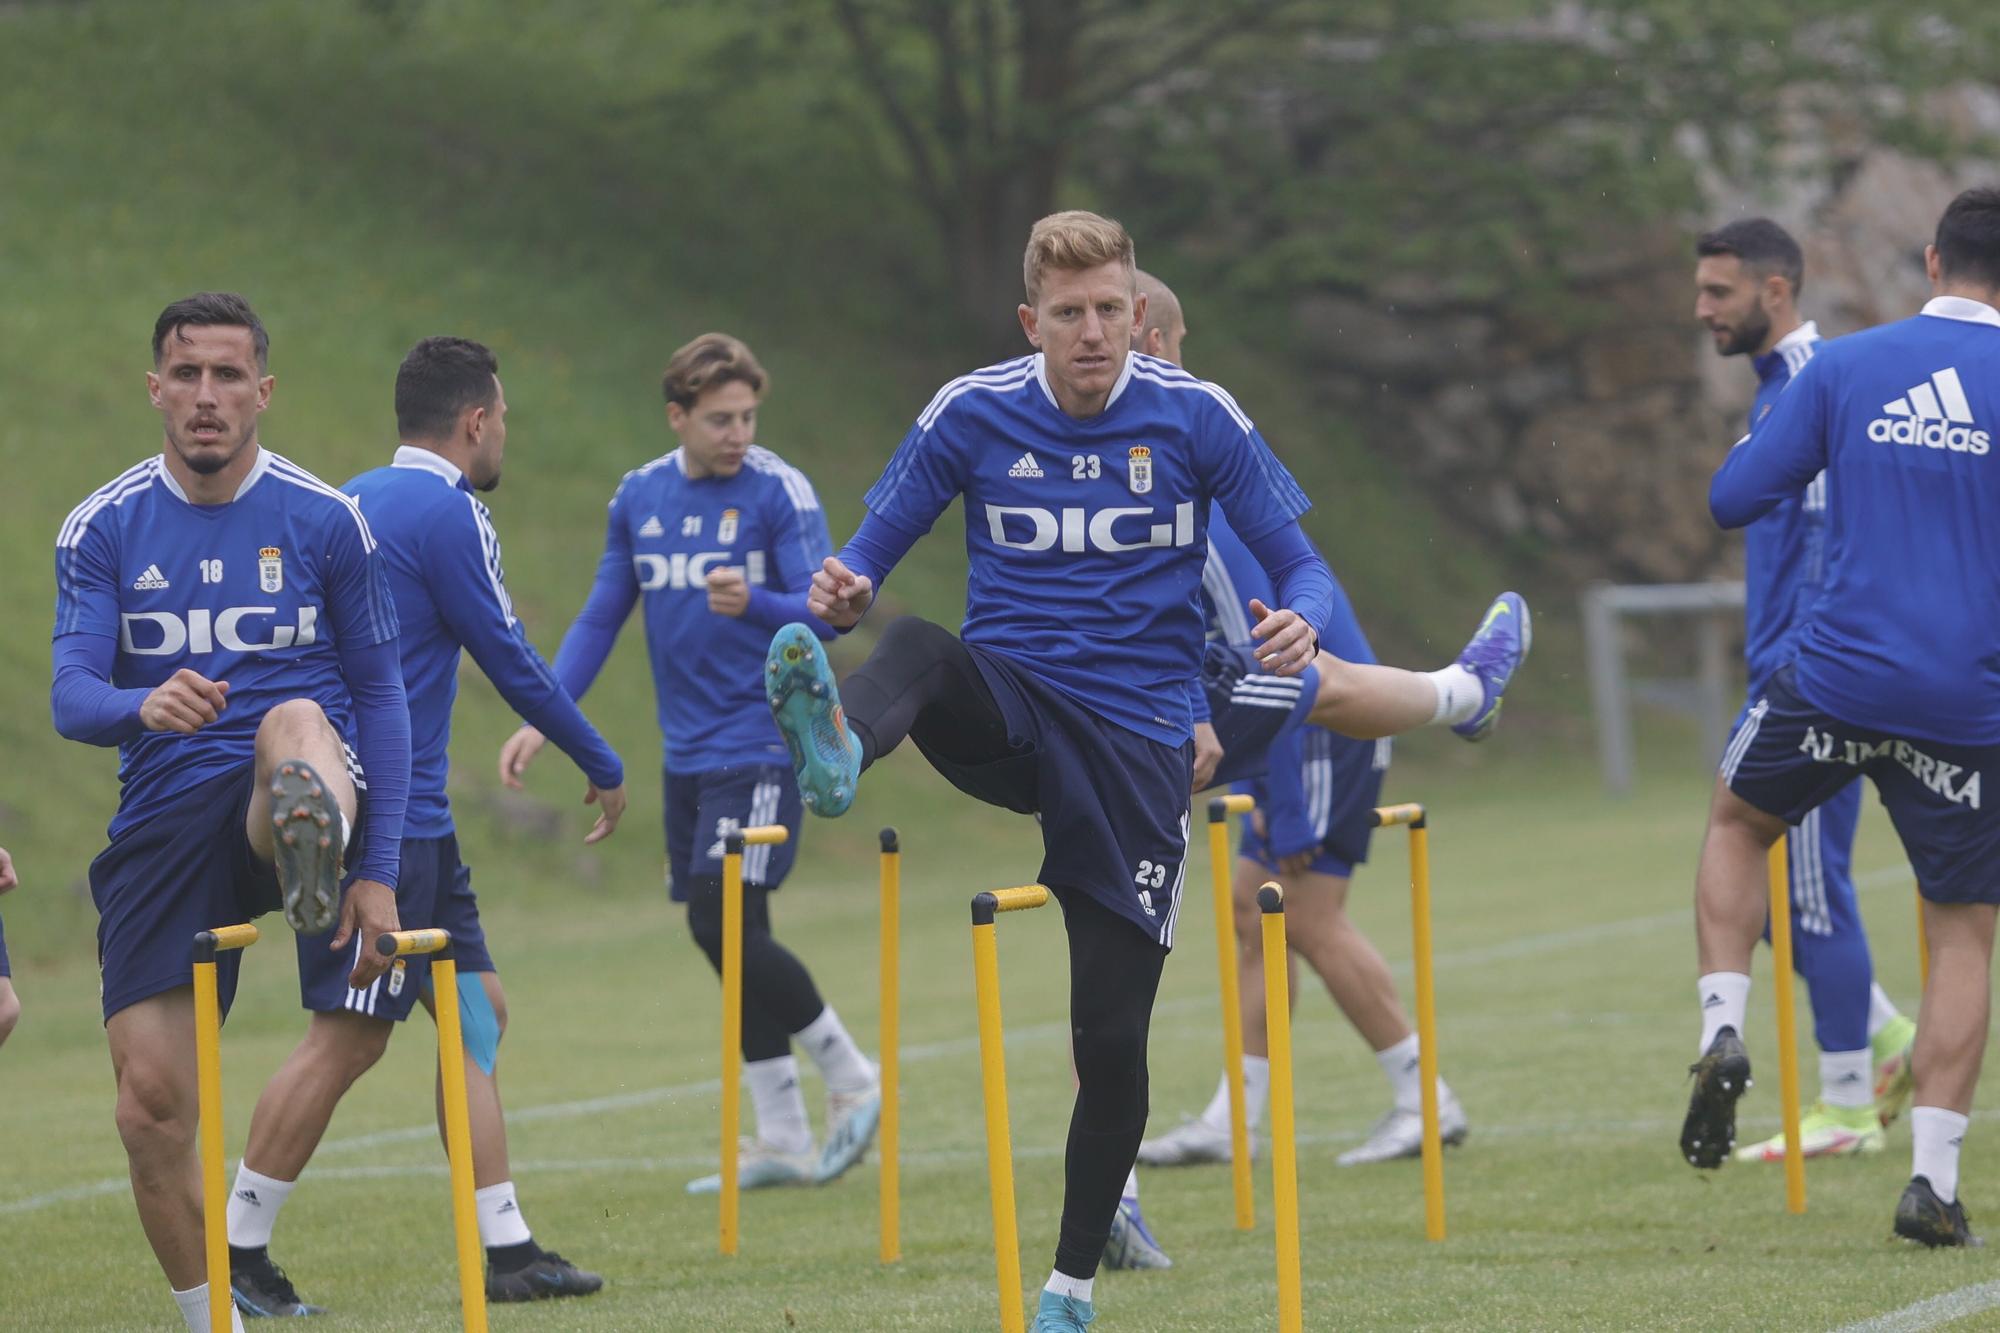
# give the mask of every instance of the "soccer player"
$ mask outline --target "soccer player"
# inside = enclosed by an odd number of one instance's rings
[[[98,912],[103,1008],[117,1088],[117,1115],[141,1222],[190,1330],[210,1328],[204,1257],[190,948],[197,931],[246,920],[280,905],[306,947],[344,956],[349,945],[398,928],[395,892],[409,765],[409,722],[395,648],[396,618],[375,540],[354,501],[259,444],[257,421],[271,399],[267,334],[251,307],[238,295],[206,292],[168,305],[154,325],[148,391],[163,421],[164,448],[90,495],[59,529],[51,704],[56,729],[70,740],[120,748],[121,801],[89,879]],[[349,985],[370,987],[388,964],[364,948],[349,969]],[[223,952],[216,968],[225,1013],[236,992],[239,954]]]
[[[1069,1135],[1061,1235],[1033,1328],[1042,1333],[1082,1329],[1093,1317],[1093,1281],[1147,1118],[1146,1040],[1157,985],[1181,906],[1192,772],[1192,703],[1203,635],[1197,601],[1210,501],[1219,500],[1279,589],[1283,608],[1254,607],[1256,654],[1271,673],[1295,676],[1311,664],[1330,611],[1331,577],[1297,526],[1309,502],[1231,397],[1168,363],[1129,352],[1134,323],[1143,319],[1130,236],[1113,220],[1069,211],[1036,222],[1025,252],[1022,327],[1037,353],[954,380],[931,401],[866,498],[868,513],[855,537],[814,576],[810,603],[817,620],[847,630],[868,610],[879,584],[957,495],[964,495],[970,572],[963,638],[913,615],[890,623],[865,664],[837,691],[814,628],[789,624],[772,639],[765,680],[807,806],[827,817],[846,811],[863,770],[908,737],[955,787],[994,806],[1040,815],[1046,855],[1039,877],[1062,907],[1070,948],[1072,1046],[1079,1086]],[[1477,647],[1482,689],[1450,721],[1490,720],[1526,635],[1525,610],[1510,594],[1489,618]],[[1356,687],[1345,706],[1379,726],[1423,724],[1437,711],[1438,691],[1423,675],[1387,672],[1382,688]]]
[[[19,1001],[11,982],[11,969],[5,946],[4,926],[0,926],[0,1045],[4,1044],[18,1022],[20,1011]],[[18,887],[19,879],[7,850],[0,847],[0,895]]]
[[[1343,911],[1353,869],[1365,860],[1372,832],[1370,819],[1390,757],[1390,741],[1355,740],[1311,724],[1286,728],[1268,748],[1267,773],[1235,785],[1257,798],[1257,808],[1246,815],[1232,890],[1236,908],[1246,1119],[1253,1129],[1261,1119],[1269,1089],[1258,888],[1275,877],[1286,892],[1287,944],[1315,970],[1342,1013],[1368,1043],[1391,1086],[1392,1104],[1363,1143],[1336,1157],[1338,1165],[1349,1166],[1415,1156],[1421,1151],[1422,1131],[1418,1039],[1401,1007],[1386,961]],[[1219,514],[1211,514],[1202,596],[1211,641],[1248,646],[1248,602],[1275,597],[1265,572]],[[1228,1161],[1232,1150],[1227,1074],[1203,1114],[1140,1146],[1139,1162],[1159,1166]],[[1138,345],[1178,364],[1185,328],[1180,303],[1162,281],[1142,272],[1138,288],[1149,299]],[[1344,661],[1370,665],[1376,658],[1337,579],[1326,637],[1327,652]],[[1441,1137],[1448,1144],[1462,1143],[1469,1129],[1462,1105],[1439,1079]],[[1252,695],[1240,708],[1255,717],[1276,680],[1250,675]],[[1296,995],[1296,964],[1292,964],[1288,989]],[[1232,745],[1222,759],[1236,758],[1244,747]]]
[[[1936,294],[1918,316],[1823,344],[1745,443],[1733,450],[1711,483],[1710,508],[1723,527],[1745,526],[1827,476],[1826,580],[1799,633],[1793,660],[1774,673],[1727,748],[1715,791],[1696,884],[1703,1037],[1680,1147],[1696,1167],[1718,1167],[1734,1133],[1735,1104],[1749,1081],[1750,1063],[1741,1040],[1752,950],[1765,924],[1764,867],[1769,846],[1860,773],[1873,780],[1917,874],[1929,947],[1929,973],[1914,1051],[1913,1176],[1896,1207],[1895,1232],[1928,1245],[1974,1244],[1958,1194],[1958,1161],[1987,1036],[1995,908],[2000,898],[2000,813],[1982,792],[2000,768],[2000,477],[1993,450],[2000,400],[2000,188],[1966,190],[1946,208],[1924,261]]]
[[[1911,1089],[1909,1055],[1916,1029],[1873,980],[1872,960],[1849,869],[1861,803],[1861,784],[1857,779],[1809,813],[1787,837],[1796,966],[1808,985],[1820,1052],[1821,1098],[1801,1120],[1802,1148],[1807,1157],[1851,1155],[1882,1150],[1886,1128],[1901,1112]],[[1753,433],[1821,342],[1815,323],[1801,320],[1796,306],[1803,279],[1803,253],[1789,233],[1765,218],[1734,221],[1702,236],[1696,246],[1696,316],[1709,330],[1721,356],[1749,356],[1759,380],[1749,422]],[[1747,714],[1773,674],[1792,659],[1803,618],[1819,594],[1825,576],[1826,480],[1824,474],[1745,529]],[[1737,1151],[1739,1160],[1782,1162],[1783,1132]]]
[[[462,863],[446,788],[451,715],[462,654],[466,649],[511,707],[550,734],[588,777],[584,801],[603,811],[584,841],[594,843],[612,833],[625,806],[621,761],[559,686],[512,611],[491,514],[477,497],[499,484],[506,437],[506,401],[493,352],[464,338],[434,337],[418,342],[398,369],[394,400],[400,444],[390,465],[364,473],[346,485],[378,540],[401,632],[397,643],[412,725],[411,789],[400,854],[399,912],[407,928],[442,927],[452,935],[462,1016],[477,1218],[488,1261],[486,1292],[491,1301],[517,1301],[594,1293],[603,1281],[536,1244],[520,1210],[510,1172],[495,1062],[507,1015],[506,997],[484,937],[469,868]],[[394,1030],[419,1001],[436,1017],[428,955],[402,959],[366,989],[349,989],[344,961],[302,940],[298,953],[302,1003],[311,1014],[306,1035],[265,1087],[254,1113],[227,1212],[232,1279],[238,1305],[251,1315],[292,1316],[324,1312],[304,1302],[268,1250],[276,1221],[347,1089],[382,1057]]]
[[[605,549],[589,597],[561,644],[555,669],[572,695],[580,699],[601,669],[633,605],[641,600],[665,751],[666,825],[672,898],[687,903],[690,934],[719,973],[721,965],[723,839],[738,828],[781,823],[792,834],[784,844],[749,848],[743,858],[743,1060],[758,1126],[738,1160],[741,1188],[826,1183],[858,1162],[872,1140],[880,1113],[880,1080],[801,960],[775,938],[770,901],[797,858],[801,813],[782,743],[765,707],[756,672],[772,630],[805,616],[808,581],[832,546],[819,502],[806,475],[754,441],[767,375],[747,345],[730,335],[708,332],[675,351],[662,376],[666,421],[679,447],[625,477],[612,497]],[[816,1156],[791,1042],[802,1044],[824,1078],[828,1096],[825,1142]],[[525,726],[502,748],[501,774],[513,783],[540,747],[541,733]],[[692,1193],[720,1189],[719,1174],[689,1182]]]

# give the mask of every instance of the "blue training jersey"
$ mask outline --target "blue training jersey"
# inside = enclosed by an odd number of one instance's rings
[[[405,823],[407,837],[443,837],[454,829],[447,788],[450,727],[462,650],[470,649],[476,662],[515,711],[558,743],[600,790],[623,784],[620,759],[581,714],[523,632],[506,588],[499,541],[489,514],[455,465],[429,449],[401,446],[391,465],[358,475],[342,488],[358,502],[379,543],[400,626],[398,646],[408,701],[411,731],[411,787]]]
[[[1101,413],[1072,419],[1058,406],[1039,353],[954,379],[928,405],[864,500],[871,513],[908,535],[926,533],[955,496],[963,494],[969,571],[963,640],[1021,663],[1099,716],[1160,742],[1179,746],[1189,738],[1204,629],[1200,599],[1211,503],[1216,501],[1250,542],[1296,522],[1310,502],[1229,394],[1166,361],[1133,352]]]
[[[1824,472],[1797,495],[1790,496],[1745,529],[1745,651],[1750,692],[1753,700],[1771,675],[1795,656],[1798,630],[1823,581],[1825,570],[1826,482]],[[1809,320],[1779,341],[1770,352],[1756,358],[1753,364],[1759,381],[1747,428],[1753,434],[1796,374],[1810,360],[1821,341],[1816,325]]]
[[[116,640],[110,683],[121,690],[150,691],[184,667],[230,688],[221,718],[190,735],[136,729],[120,745],[121,802],[108,830],[112,838],[172,803],[188,789],[252,761],[258,724],[275,704],[299,697],[315,701],[350,747],[356,744],[354,711],[338,658],[342,649],[383,644],[397,635],[396,616],[373,535],[355,502],[277,454],[264,450],[230,503],[192,504],[156,454],[101,488],[70,514],[58,532],[55,636],[94,635]],[[400,792],[390,812],[371,804],[367,864],[395,883],[396,831],[377,828],[378,817],[401,825]]]
[[[2000,458],[1994,455],[1994,432],[2000,428],[2000,310],[1963,298],[1939,297],[1916,317],[1823,343],[1746,444],[1733,450],[1711,483],[1710,508],[1723,527],[1744,525],[1802,492],[1824,468],[1828,484],[1827,577],[1799,635],[1796,663],[1798,690],[1816,708],[1850,723],[1908,737],[1971,745],[2000,744]]]
[[[605,545],[590,598],[558,650],[556,672],[573,697],[580,698],[597,673],[634,602],[641,600],[668,770],[696,774],[746,764],[789,763],[788,753],[771,717],[763,685],[763,662],[773,633],[788,622],[809,619],[804,596],[812,576],[832,550],[826,520],[809,479],[766,448],[753,447],[735,476],[688,478],[678,449],[626,475],[611,500]],[[740,567],[750,588],[749,608],[740,618],[709,611],[706,580],[711,569]]]

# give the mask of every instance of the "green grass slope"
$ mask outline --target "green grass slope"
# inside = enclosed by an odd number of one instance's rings
[[[92,915],[73,893],[115,798],[113,756],[57,739],[45,716],[52,537],[63,516],[92,489],[159,445],[143,382],[151,320],[169,299],[205,287],[248,293],[271,329],[277,389],[262,432],[267,444],[334,482],[381,461],[393,442],[389,391],[399,356],[419,336],[448,330],[487,340],[502,356],[513,425],[507,480],[495,501],[514,598],[533,635],[551,651],[594,568],[605,499],[621,474],[668,447],[655,385],[667,352],[702,328],[725,327],[751,340],[774,374],[761,437],[814,476],[838,539],[859,517],[859,497],[934,386],[962,369],[917,281],[921,227],[857,181],[868,150],[859,126],[825,123],[811,90],[764,78],[752,99],[727,74],[729,62],[766,59],[759,28],[726,7],[425,3],[391,24],[352,4],[170,2],[0,7],[0,405],[0,616],[0,831],[37,885],[7,905],[11,939],[26,957],[85,950]],[[1206,319],[1201,368],[1235,388],[1322,503],[1311,522],[1381,638],[1430,653],[1449,651],[1488,586],[1474,553],[1450,547],[1382,459],[1303,407],[1304,397],[1224,319]],[[655,735],[640,653],[628,642],[589,704],[632,763],[635,833],[596,857],[529,839],[528,861],[546,878],[646,884],[654,879]],[[511,722],[490,689],[471,679],[459,715],[456,783],[474,828],[489,828],[491,754]],[[895,601],[949,621],[961,607],[963,560],[955,513],[888,586]],[[575,775],[556,757],[536,777],[541,805],[569,801]]]

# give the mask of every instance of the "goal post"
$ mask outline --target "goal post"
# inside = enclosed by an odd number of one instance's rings
[[[1618,795],[1630,791],[1634,769],[1633,702],[1635,698],[1694,716],[1701,724],[1706,755],[1711,764],[1719,763],[1729,722],[1735,713],[1736,682],[1740,676],[1728,650],[1732,631],[1740,626],[1745,595],[1742,581],[1671,584],[1617,584],[1601,581],[1586,587],[1581,602],[1587,666],[1602,777],[1607,790]],[[1692,619],[1697,672],[1691,679],[1628,678],[1622,630],[1627,617],[1678,617]]]

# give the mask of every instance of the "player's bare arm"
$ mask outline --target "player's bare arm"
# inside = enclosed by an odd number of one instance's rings
[[[1193,727],[1195,751],[1194,758],[1192,790],[1199,791],[1210,785],[1225,752],[1214,727],[1211,722],[1196,722]]]
[[[212,682],[190,669],[183,668],[153,690],[141,704],[140,721],[148,731],[170,731],[191,735],[202,727],[216,722],[226,707],[227,682]]]

